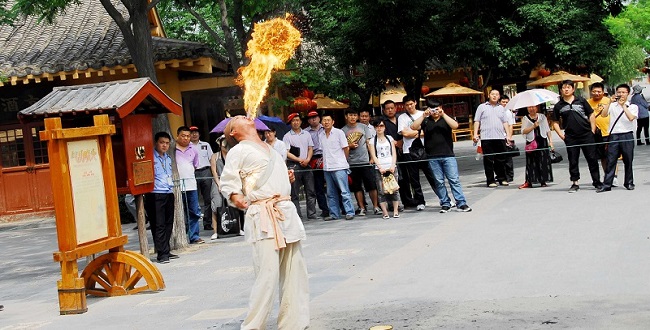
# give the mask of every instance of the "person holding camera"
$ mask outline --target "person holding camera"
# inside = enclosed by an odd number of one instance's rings
[[[616,168],[616,162],[619,156],[622,156],[624,166],[625,176],[623,185],[628,190],[634,190],[632,163],[634,154],[634,132],[638,115],[638,106],[629,102],[628,97],[630,93],[630,87],[626,84],[619,84],[616,89],[616,95],[609,107],[604,110],[601,115],[605,117],[610,117],[609,134],[609,142],[607,150],[607,169],[605,173],[603,185],[597,192],[605,192],[611,190]]]
[[[424,134],[424,144],[427,156],[429,157],[428,164],[434,176],[434,190],[440,201],[441,208],[440,213],[448,213],[451,209],[451,201],[444,183],[446,178],[450,186],[456,203],[457,211],[464,212],[470,212],[472,209],[468,206],[460,184],[458,167],[453,148],[452,130],[458,127],[458,123],[452,118],[445,113],[439,101],[428,98],[427,103],[428,109],[424,111],[423,116],[415,120],[411,125],[411,130],[418,130],[422,129]]]

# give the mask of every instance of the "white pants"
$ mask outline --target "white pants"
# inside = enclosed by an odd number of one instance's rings
[[[309,326],[309,293],[307,268],[303,258],[300,241],[286,244],[286,248],[276,251],[275,239],[265,239],[253,242],[253,257],[256,279],[251,291],[248,314],[242,324],[241,329],[252,329],[261,330],[266,328],[267,319],[273,306],[273,300],[279,286],[280,298],[280,303],[278,319],[278,329],[294,330],[305,329]]]

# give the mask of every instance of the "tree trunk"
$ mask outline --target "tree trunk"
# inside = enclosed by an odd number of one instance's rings
[[[231,29],[228,20],[228,12],[225,0],[219,0],[220,9],[221,13],[221,27],[224,33],[225,43],[225,47],[229,55],[233,72],[237,73],[239,68],[241,64],[241,61],[237,54],[234,41],[231,33]],[[242,48],[242,57],[244,56],[244,52],[245,48]]]

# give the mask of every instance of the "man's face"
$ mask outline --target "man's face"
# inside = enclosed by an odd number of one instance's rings
[[[156,151],[160,153],[166,153],[168,150],[170,146],[170,139],[169,139],[165,137],[160,137],[156,142],[155,147]]]
[[[327,116],[322,118],[322,124],[324,128],[324,129],[328,130],[332,128],[334,123],[333,119],[331,117]]]
[[[595,87],[590,91],[592,99],[596,101],[600,101],[604,96],[604,92],[602,88],[598,87]]]
[[[301,127],[302,122],[300,118],[297,116],[291,120],[290,124],[293,130],[299,130]]]
[[[197,143],[199,141],[200,135],[198,131],[191,131],[190,134],[190,141],[194,143]]]
[[[405,109],[410,113],[416,112],[414,111],[416,110],[415,105],[416,105],[414,101],[408,101],[403,105],[405,105]]]
[[[186,147],[189,145],[190,141],[190,131],[180,131],[177,136],[177,140],[176,143],[182,147]]]
[[[311,125],[309,126],[314,128],[317,127],[320,123],[320,117],[316,116],[315,116],[308,118],[308,124]]]
[[[352,125],[356,123],[357,123],[359,115],[355,113],[349,113],[345,115],[346,121],[346,122],[348,125]]]
[[[389,103],[385,105],[384,108],[383,112],[386,117],[391,119],[395,117],[396,112],[396,108],[394,103]]]
[[[499,102],[500,96],[500,92],[497,90],[491,90],[489,94],[489,102],[493,104],[497,104]]]
[[[368,125],[370,121],[370,116],[369,112],[365,111],[364,111],[359,114],[359,121],[364,124]]]
[[[566,96],[567,97],[573,95],[574,91],[574,87],[573,86],[569,84],[566,84],[561,87],[562,96]]]
[[[629,91],[626,88],[622,87],[621,87],[616,90],[616,96],[620,98],[621,101],[626,101],[629,95]]]
[[[276,137],[276,132],[269,130],[267,131],[265,131],[264,135],[267,142],[271,143],[275,141]]]
[[[505,109],[506,104],[507,105],[509,101],[509,99],[502,98],[500,101],[500,103]]]

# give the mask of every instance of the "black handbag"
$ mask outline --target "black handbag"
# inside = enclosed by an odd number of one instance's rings
[[[562,155],[554,150],[551,150],[550,153],[550,159],[553,164],[561,162],[563,159]]]
[[[521,154],[520,149],[516,146],[514,142],[513,142],[509,145],[507,145],[507,154],[505,155],[512,157],[520,156]]]

